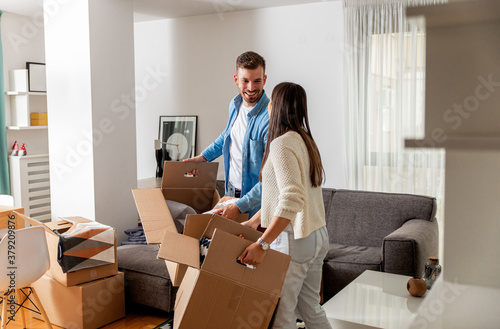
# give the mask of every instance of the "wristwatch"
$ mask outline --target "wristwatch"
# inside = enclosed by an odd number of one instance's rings
[[[270,244],[265,241],[261,239],[263,238],[258,238],[257,242],[258,242],[262,250],[265,251],[269,250],[270,246],[268,245]]]

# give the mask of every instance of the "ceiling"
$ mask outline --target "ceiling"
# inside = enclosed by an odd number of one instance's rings
[[[134,4],[134,19],[136,22],[161,19],[212,14],[221,14],[229,12],[274,7],[321,2],[326,0],[133,0]],[[43,0],[0,0],[0,10],[6,11],[27,16],[32,16],[39,12],[42,7]],[[59,3],[57,0],[53,3]]]

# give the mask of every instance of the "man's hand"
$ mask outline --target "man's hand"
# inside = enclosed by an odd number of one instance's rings
[[[192,158],[184,159],[183,162],[207,162],[207,159],[202,155],[204,154],[201,154]]]
[[[237,206],[233,203],[232,203],[217,209],[213,211],[214,214],[218,214],[229,219],[234,220],[236,219],[239,214],[241,214],[241,212]]]
[[[184,159],[183,162],[198,162],[196,163],[203,162],[207,162],[207,159],[201,154],[192,158]],[[198,169],[193,169],[190,173],[190,174],[195,175],[199,175],[199,173]]]
[[[240,262],[254,266],[258,266],[263,260],[266,254],[266,252],[260,247],[259,243],[256,242],[248,246],[244,252],[242,253],[238,259]]]

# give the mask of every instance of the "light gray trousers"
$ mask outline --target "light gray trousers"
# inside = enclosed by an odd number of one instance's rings
[[[325,226],[311,233],[308,237],[301,239],[294,239],[293,228],[289,225],[271,245],[271,248],[290,255],[291,261],[282,290],[273,329],[296,329],[296,317],[302,319],[307,329],[330,329],[332,328],[320,303],[320,288],[321,282],[323,261],[327,253],[329,244],[327,230]]]

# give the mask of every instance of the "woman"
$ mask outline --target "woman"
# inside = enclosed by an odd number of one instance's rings
[[[262,185],[262,209],[243,225],[255,228],[260,224],[267,229],[258,241],[247,248],[239,258],[241,262],[257,266],[263,261],[268,247],[291,255],[291,262],[285,280],[275,321],[274,328],[296,329],[296,316],[304,321],[306,328],[320,329],[331,328],[324,311],[319,303],[320,299],[319,295],[323,261],[328,249],[328,240],[321,186],[323,179],[323,169],[318,149],[311,135],[308,121],[305,91],[299,84],[284,82],[274,88],[268,108],[270,119],[267,143],[260,174]]]

